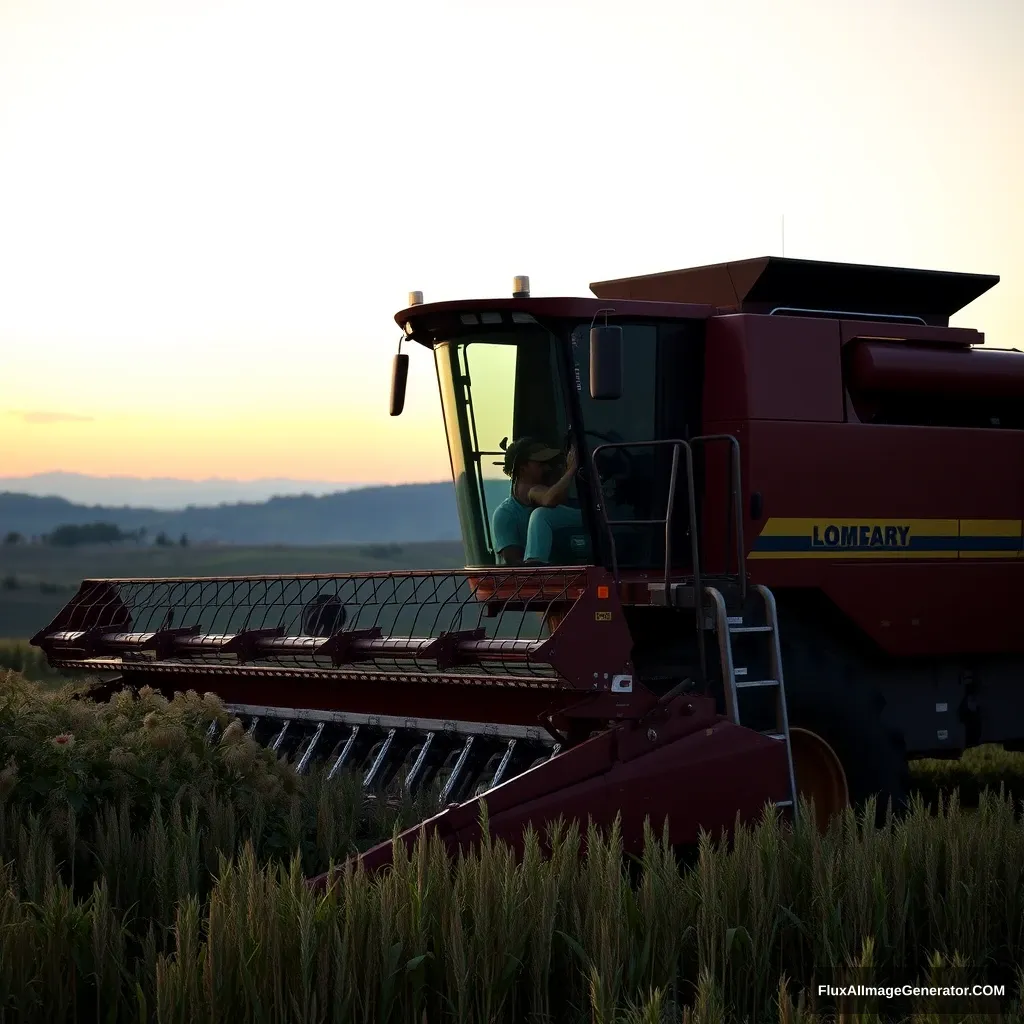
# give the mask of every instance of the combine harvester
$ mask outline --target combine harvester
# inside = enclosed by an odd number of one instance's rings
[[[375,795],[435,786],[440,813],[428,823],[452,848],[478,839],[478,796],[486,792],[491,833],[518,846],[524,828],[559,818],[607,826],[621,813],[625,847],[639,850],[646,817],[680,846],[778,805],[795,815],[795,793],[812,796],[819,818],[876,794],[881,807],[906,800],[908,758],[957,756],[971,745],[993,742],[1024,750],[1024,631],[1019,600],[1024,584],[1024,353],[983,348],[979,331],[948,327],[948,318],[996,284],[998,277],[765,258],[594,284],[594,298],[539,298],[517,277],[512,298],[424,304],[418,292],[396,317],[404,337],[434,352],[468,569],[458,571],[246,578],[90,580],[34,641],[55,668],[115,675],[111,686],[216,692],[260,740],[305,772],[317,760],[331,774],[355,770]],[[493,512],[509,495],[509,477],[542,481],[545,467],[507,437],[579,454],[562,506],[536,509],[517,546],[548,564],[508,565],[496,549]],[[401,413],[409,364],[398,343],[390,413]],[[387,842],[362,856],[371,870],[389,861]]]

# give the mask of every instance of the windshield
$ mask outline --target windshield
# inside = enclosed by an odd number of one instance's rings
[[[622,396],[615,400],[593,400],[589,393],[589,324],[574,324],[562,341],[537,323],[491,328],[435,346],[435,356],[467,565],[510,564],[520,547],[524,558],[554,565],[581,565],[595,562],[594,542],[605,548],[605,531],[595,532],[595,517],[608,515],[619,565],[629,568],[656,565],[664,558],[664,526],[658,520],[665,516],[671,452],[641,447],[658,436],[656,413],[659,370],[658,325],[646,323],[623,324],[624,370]],[[531,509],[511,498],[511,479],[503,473],[503,442],[529,436],[565,455],[570,429],[565,394],[574,396],[584,435],[576,439],[581,467],[589,479],[589,453],[605,442],[640,442],[633,450],[606,450],[597,454],[600,513],[592,508],[595,496],[591,491],[589,508],[584,510],[574,481],[555,507]],[[547,531],[546,541],[527,547],[524,536],[515,544],[507,538],[518,530],[538,536]],[[686,513],[682,503],[677,501],[677,514]]]
[[[435,358],[468,565],[493,565],[499,562],[494,533],[495,510],[511,496],[511,480],[502,472],[505,454],[501,443],[528,436],[563,452],[570,425],[562,396],[561,367],[556,337],[538,325],[522,325],[513,330],[482,331],[471,336],[435,345]],[[588,560],[589,552],[576,537],[570,540],[572,555],[551,558],[561,564],[582,564]],[[567,491],[567,503],[579,507],[575,484]],[[515,511],[526,522],[521,509]]]

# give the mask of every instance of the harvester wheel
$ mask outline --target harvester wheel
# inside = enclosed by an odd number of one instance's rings
[[[845,772],[837,755],[829,743],[815,732],[794,726],[789,731],[797,793],[814,803],[816,821],[823,831],[829,819],[849,804],[849,789]]]
[[[844,772],[850,804],[859,812],[871,797],[875,797],[877,825],[885,822],[888,805],[897,816],[908,807],[911,786],[903,735],[887,727],[881,715],[886,702],[870,677],[870,670],[832,623],[813,608],[779,601],[780,636],[790,731],[801,729],[823,739],[838,758]]]

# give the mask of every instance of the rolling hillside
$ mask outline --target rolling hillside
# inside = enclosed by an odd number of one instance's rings
[[[129,506],[174,510],[191,506],[211,506],[223,503],[261,502],[280,495],[326,495],[373,485],[377,482],[349,483],[272,478],[244,481],[216,478],[197,480],[153,477],[143,478],[126,475],[103,477],[71,472],[55,471],[16,477],[0,477],[0,491],[44,497],[58,496],[80,505]]]
[[[61,525],[106,522],[131,532],[143,527],[151,538],[162,530],[175,540],[184,532],[191,542],[246,545],[322,545],[458,541],[460,534],[452,483],[436,483],[370,487],[321,496],[307,495],[272,498],[268,501],[187,508],[176,511],[148,508],[77,505],[65,499],[6,492],[0,493],[0,538],[13,531],[29,537],[42,535]]]

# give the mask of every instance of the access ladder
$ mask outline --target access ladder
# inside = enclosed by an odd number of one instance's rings
[[[762,731],[763,735],[785,744],[789,787],[789,799],[777,802],[776,806],[791,808],[794,824],[797,816],[797,794],[783,673],[776,604],[773,594],[766,586],[754,585],[750,594],[760,599],[758,603],[763,607],[763,619],[746,605],[741,615],[730,615],[724,595],[717,588],[707,587],[704,592],[713,609],[713,618],[710,624],[717,636],[722,680],[728,716],[734,724],[741,725],[741,696],[750,691],[774,688],[776,723],[774,728]],[[764,666],[767,670],[765,678],[751,678],[748,674],[750,664],[736,665],[737,657],[760,668]],[[740,653],[735,648],[740,645],[744,648]],[[754,677],[762,673],[755,670]]]

